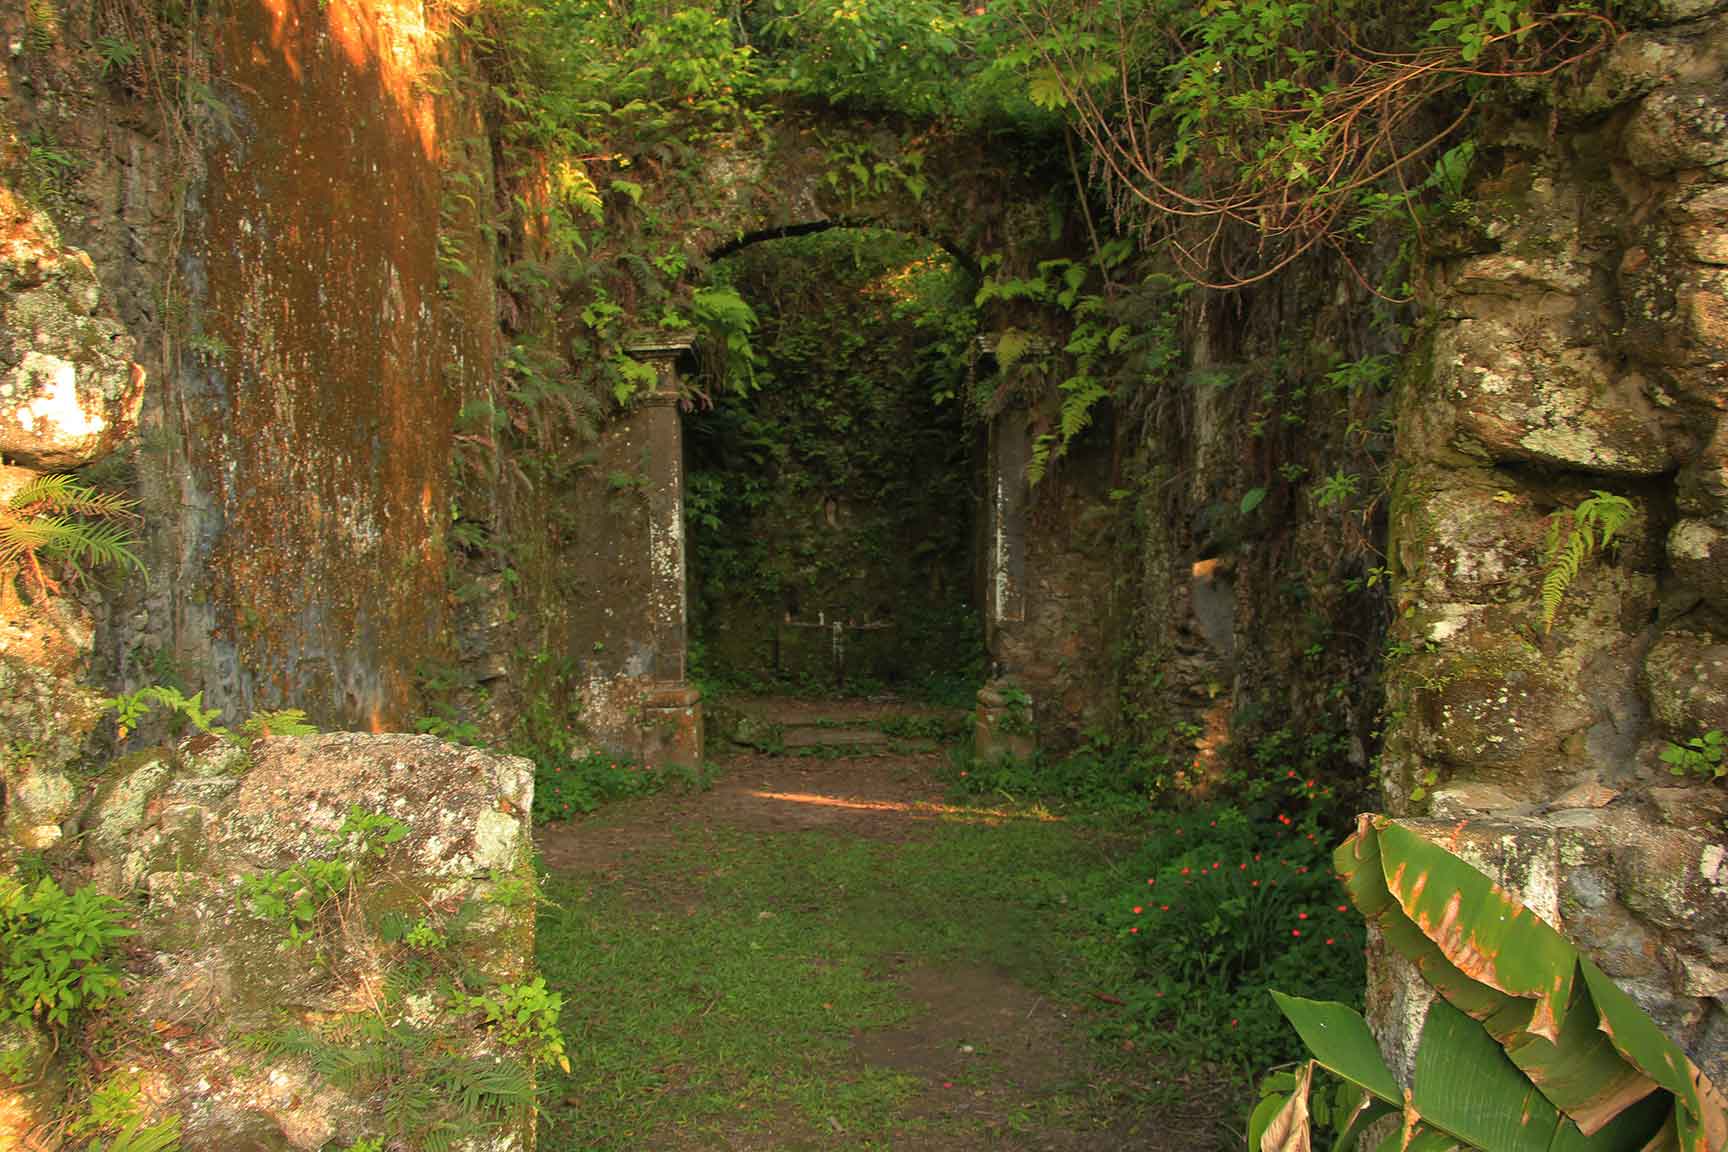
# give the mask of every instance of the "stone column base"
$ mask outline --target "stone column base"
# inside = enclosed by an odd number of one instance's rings
[[[1029,760],[1036,754],[1037,744],[1030,697],[1021,690],[1000,681],[991,681],[978,692],[974,736],[974,753],[982,761],[1005,759]]]
[[[695,767],[703,761],[704,733],[701,693],[696,689],[682,684],[652,686],[643,696],[641,730],[641,760],[646,764],[658,767],[677,765]]]

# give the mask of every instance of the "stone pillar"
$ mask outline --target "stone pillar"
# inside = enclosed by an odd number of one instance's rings
[[[1037,751],[1031,699],[1014,681],[1016,631],[1026,620],[1026,532],[1030,494],[1027,471],[1031,450],[1031,436],[1027,411],[1015,407],[999,414],[991,423],[987,451],[983,544],[986,649],[990,665],[990,680],[977,696],[974,752],[982,759],[1012,758],[1028,759]]]
[[[656,369],[656,387],[638,399],[632,417],[642,441],[641,478],[646,505],[646,606],[645,627],[646,679],[640,699],[639,754],[647,764],[700,764],[703,738],[700,694],[686,683],[687,631],[687,566],[685,550],[684,487],[679,371],[694,347],[691,335],[680,334],[632,343],[626,353]]]
[[[993,662],[1001,662],[999,638],[1003,630],[1026,620],[1026,520],[1030,496],[1027,472],[1031,449],[1028,415],[1023,409],[1011,409],[998,415],[991,423],[987,467],[986,552],[986,642]]]

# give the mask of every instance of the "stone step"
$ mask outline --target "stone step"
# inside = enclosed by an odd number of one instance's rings
[[[786,727],[783,734],[783,746],[789,749],[816,747],[864,747],[885,745],[890,737],[875,728],[851,727],[833,727],[818,725],[795,725]]]

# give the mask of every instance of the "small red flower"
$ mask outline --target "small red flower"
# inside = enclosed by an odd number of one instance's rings
[[[1155,886],[1155,878],[1148,878],[1147,881],[1148,886]]]
[[[1336,910],[1340,912],[1347,912],[1347,906],[1343,904],[1338,905]]]
[[[1252,881],[1251,882],[1251,887],[1259,887],[1261,882],[1257,879]]]
[[[1302,934],[1300,929],[1293,929],[1291,933],[1292,937],[1300,937]]]
[[[1133,913],[1137,915],[1142,914],[1143,910],[1142,906],[1137,905],[1132,908]]]
[[[1324,942],[1327,945],[1332,945],[1334,942],[1334,938],[1326,938]]]
[[[1308,913],[1302,912],[1298,914],[1299,920],[1305,920],[1309,918]]]
[[[1180,874],[1185,876],[1190,874],[1190,868],[1186,867],[1183,867],[1180,872]]]
[[[1169,911],[1169,905],[1165,904],[1161,904],[1159,907],[1160,911]]]
[[[1130,928],[1130,934],[1137,935],[1139,931],[1139,927],[1135,926]]]

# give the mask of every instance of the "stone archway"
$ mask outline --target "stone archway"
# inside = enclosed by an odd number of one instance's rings
[[[657,384],[602,432],[593,474],[606,479],[580,498],[577,539],[596,543],[564,558],[585,603],[571,609],[570,653],[584,663],[582,720],[599,745],[649,761],[697,763],[702,756],[702,704],[686,675],[689,588],[684,532],[684,470],[678,405],[681,373],[692,364],[692,335],[658,333],[626,345],[626,354],[655,367]],[[1029,265],[1066,247],[1044,222],[1049,185],[1004,162],[984,136],[930,137],[909,141],[875,126],[790,121],[757,151],[711,157],[707,185],[723,192],[709,215],[693,224],[686,246],[705,264],[757,243],[842,228],[877,228],[923,238],[949,253],[961,267],[978,277],[985,253],[1015,253]],[[1029,752],[1029,695],[1041,695],[1039,660],[1022,656],[1048,649],[1081,597],[1038,597],[1039,582],[1029,577],[1032,492],[1026,477],[1033,442],[1027,411],[1016,407],[992,419],[987,438],[982,524],[984,633],[993,682],[1013,683],[1015,691],[986,691],[980,698],[980,740]],[[863,181],[852,166],[837,176],[836,153],[853,156],[872,155]],[[1029,212],[1040,221],[1023,240]],[[994,365],[986,338],[980,360]],[[987,313],[986,326],[1007,320]]]

